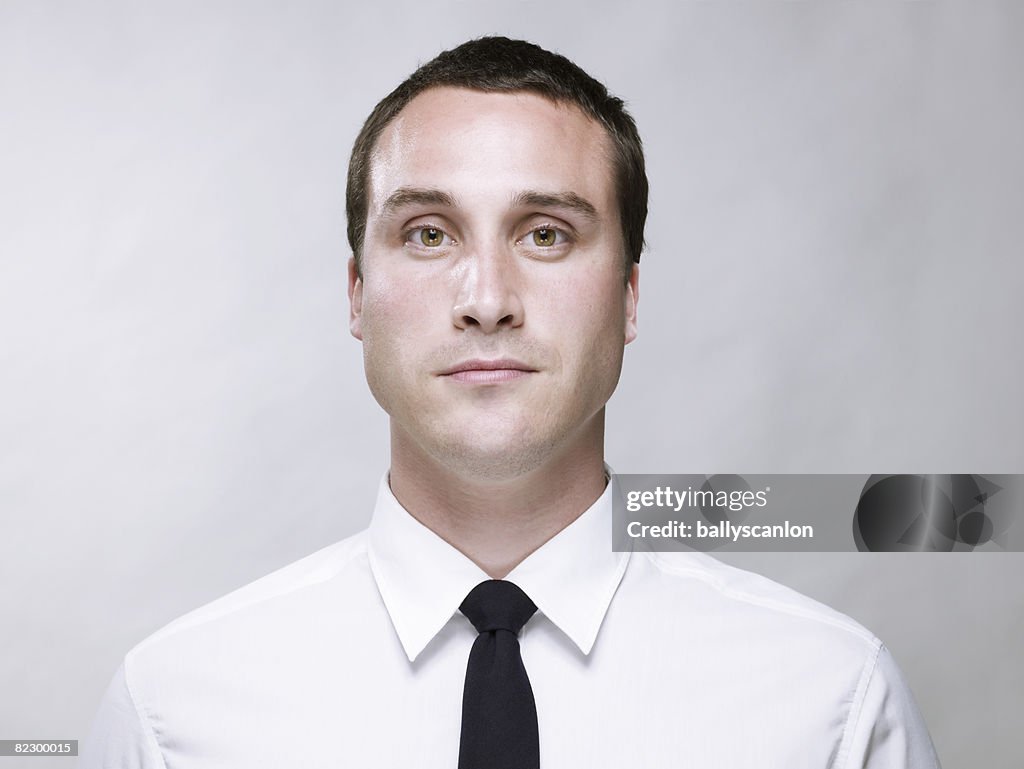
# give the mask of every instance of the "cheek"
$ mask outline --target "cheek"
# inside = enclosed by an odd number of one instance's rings
[[[364,285],[362,309],[362,340],[365,375],[371,391],[385,410],[390,412],[394,399],[403,388],[400,382],[399,373],[406,370],[408,334],[415,326],[410,317],[416,304],[392,283],[378,276]]]
[[[365,276],[362,305],[363,352],[365,373],[370,390],[387,413],[399,413],[419,398],[426,381],[427,362],[443,341],[442,323],[445,318],[438,300],[443,288],[426,276],[403,275],[399,280],[376,264],[377,270]]]
[[[557,350],[564,378],[563,385],[573,391],[582,404],[607,400],[618,379],[623,357],[625,316],[621,272],[597,269],[591,272],[573,271],[548,282],[543,289],[544,300],[543,336]]]
[[[399,348],[401,340],[416,330],[415,319],[419,308],[423,305],[422,297],[416,295],[415,288],[389,279],[386,275],[378,274],[364,284],[362,304],[362,320],[364,339],[364,344],[374,348]]]
[[[622,282],[619,274],[604,270],[598,273],[583,273],[577,272],[567,275],[556,285],[550,287],[551,295],[546,304],[554,313],[555,329],[560,327],[571,337],[599,345],[622,346],[625,319]]]

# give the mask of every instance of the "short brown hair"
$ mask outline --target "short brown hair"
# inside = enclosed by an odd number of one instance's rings
[[[643,233],[647,214],[648,188],[642,145],[634,120],[626,110],[622,100],[610,94],[606,87],[568,59],[528,42],[500,37],[482,37],[443,52],[422,66],[377,104],[364,124],[354,144],[349,166],[346,196],[348,238],[359,274],[369,205],[369,177],[372,152],[379,136],[387,126],[414,97],[427,89],[437,87],[461,87],[484,92],[519,91],[533,92],[556,102],[574,105],[605,127],[614,147],[613,169],[621,222],[626,279],[633,262],[639,262],[644,243]]]

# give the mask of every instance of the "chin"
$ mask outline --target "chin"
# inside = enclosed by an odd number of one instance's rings
[[[464,434],[453,440],[443,441],[437,446],[434,458],[457,474],[471,477],[477,480],[494,482],[508,480],[521,476],[543,465],[550,457],[552,448],[548,442],[524,440],[522,433],[511,436],[502,436],[492,433],[478,440],[468,442]]]

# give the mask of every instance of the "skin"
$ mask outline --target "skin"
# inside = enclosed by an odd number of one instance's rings
[[[369,208],[361,271],[349,260],[350,329],[362,343],[369,388],[390,417],[391,445],[390,488],[407,511],[498,579],[591,506],[604,490],[604,406],[619,381],[624,345],[636,337],[637,266],[624,281],[621,234],[610,160],[611,143],[602,127],[577,109],[528,93],[489,93],[437,87],[415,97],[380,136],[371,163]]]

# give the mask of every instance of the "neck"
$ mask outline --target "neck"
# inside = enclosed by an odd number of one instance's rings
[[[606,485],[603,456],[603,409],[571,444],[528,471],[513,477],[496,479],[471,476],[425,452],[392,429],[392,448],[389,484],[396,499],[411,515],[472,560],[493,579],[502,579],[520,562],[572,522],[600,497]]]

